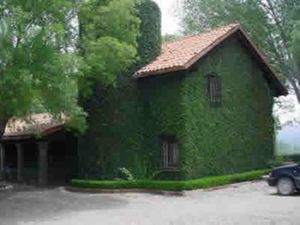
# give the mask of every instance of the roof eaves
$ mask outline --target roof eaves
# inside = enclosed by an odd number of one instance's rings
[[[134,79],[144,78],[150,76],[160,75],[168,73],[175,72],[183,70],[186,70],[187,69],[186,66],[176,66],[172,67],[166,69],[153,71],[148,71],[141,73],[135,73],[133,76]]]

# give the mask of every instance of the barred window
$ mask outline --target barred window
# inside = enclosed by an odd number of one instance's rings
[[[178,143],[173,139],[168,137],[164,137],[162,140],[163,158],[163,167],[166,169],[174,169],[178,168],[179,164],[179,150]]]
[[[207,91],[210,103],[214,106],[220,106],[221,104],[222,97],[221,82],[221,78],[218,76],[214,74],[211,74],[207,76]]]

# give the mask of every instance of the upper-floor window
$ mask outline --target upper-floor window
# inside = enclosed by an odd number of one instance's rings
[[[177,169],[179,166],[179,147],[177,142],[171,137],[166,137],[162,138],[163,159],[163,167],[166,169]]]
[[[215,106],[219,106],[221,105],[222,97],[222,91],[221,78],[215,74],[209,74],[207,77],[207,91],[209,100],[211,104],[211,105]]]

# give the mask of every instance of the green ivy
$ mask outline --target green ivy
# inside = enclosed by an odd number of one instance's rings
[[[125,168],[137,179],[190,179],[213,175],[229,174],[263,168],[267,168],[268,163],[273,157],[274,138],[272,110],[273,100],[271,91],[258,64],[236,38],[231,38],[199,62],[192,72],[158,76],[136,80],[127,80],[120,86],[116,88],[97,87],[94,95],[87,105],[89,129],[84,138],[79,139],[79,177],[90,179],[115,179],[118,175],[118,168]],[[181,167],[179,172],[162,170],[162,152],[160,140],[160,135],[174,135],[179,142]],[[222,86],[222,107],[214,107],[210,106],[206,91],[206,75],[213,72],[221,76]]]
[[[232,38],[199,63],[197,71],[188,75],[184,81],[181,93],[184,111],[185,127],[181,132],[184,134],[182,150],[182,169],[185,173],[187,178],[196,178],[200,176],[214,175],[239,172],[266,167],[273,156],[274,138],[274,123],[272,115],[272,109],[273,101],[272,94],[262,72],[247,50],[243,47],[237,39]],[[205,90],[207,85],[205,76],[212,72],[217,74],[221,77],[222,85],[222,107],[211,107]]]

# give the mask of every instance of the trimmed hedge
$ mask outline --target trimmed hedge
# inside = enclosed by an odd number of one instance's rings
[[[300,154],[296,154],[294,155],[289,155],[283,156],[283,159],[287,161],[288,160],[290,160],[295,161],[295,162],[300,164]]]
[[[260,179],[262,175],[266,174],[270,172],[270,170],[257,170],[253,171],[241,173],[222,176],[207,177],[205,178],[183,181],[162,181],[146,180],[124,181],[109,181],[85,180],[73,179],[70,184],[75,187],[85,188],[100,189],[149,189],[164,190],[179,191],[184,190],[203,189],[208,188],[235,183],[254,180]]]

